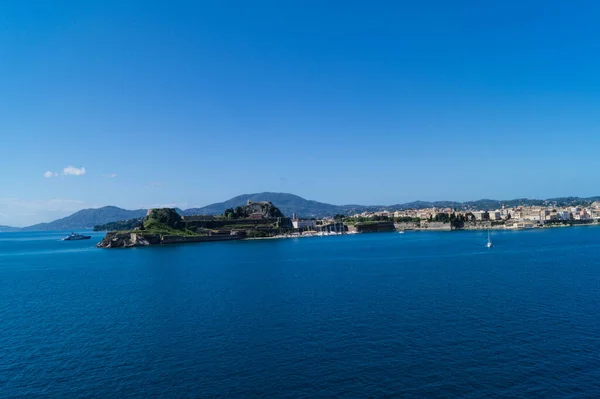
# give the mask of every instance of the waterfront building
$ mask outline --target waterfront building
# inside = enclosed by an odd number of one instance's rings
[[[316,227],[316,222],[317,221],[313,220],[292,219],[292,224],[295,230],[296,229],[315,229]]]
[[[501,211],[495,210],[497,211],[490,211],[489,214],[489,220],[493,221],[497,221],[502,219],[502,216]]]

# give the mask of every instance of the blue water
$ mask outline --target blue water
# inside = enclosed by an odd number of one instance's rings
[[[69,398],[80,397],[291,397],[514,398],[600,398],[600,227],[571,228],[493,233],[493,249],[485,249],[486,232],[381,234],[201,244],[121,250],[94,249],[99,234],[89,241],[58,242],[63,233],[0,233],[0,398],[31,397]]]

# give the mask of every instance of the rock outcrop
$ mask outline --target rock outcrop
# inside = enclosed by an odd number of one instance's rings
[[[102,248],[122,248],[139,247],[160,244],[161,242],[161,236],[154,234],[125,233],[109,232],[101,242],[97,244],[97,247]]]
[[[166,208],[150,209],[144,219],[133,230],[109,232],[96,247],[103,248],[125,248],[155,245],[199,242],[239,240],[248,237],[274,235],[277,230],[281,228],[284,218],[278,217],[274,219],[273,215],[281,215],[280,211],[270,203],[262,202],[260,203],[251,203],[236,210],[242,217],[238,219],[233,216],[216,218],[212,217],[208,219],[201,217],[197,220],[180,216],[175,209]]]
[[[149,209],[145,218],[144,219],[142,224],[143,228],[152,228],[152,226],[168,227],[174,229],[181,229],[185,227],[182,216],[177,213],[175,209],[169,208],[157,208],[153,209]]]
[[[189,236],[169,235],[130,233],[119,233],[113,232],[107,234],[103,240],[97,244],[97,248],[122,248],[143,247],[153,245],[159,245],[203,242],[220,241],[226,241],[239,240],[245,238],[244,234],[235,233],[223,234],[217,234],[202,236]]]

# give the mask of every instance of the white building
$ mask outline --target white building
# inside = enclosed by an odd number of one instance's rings
[[[473,213],[477,221],[478,220],[489,220],[490,218],[490,213],[486,211],[475,211]]]
[[[516,222],[511,225],[504,227],[507,229],[528,229],[535,228],[536,224],[531,221],[518,221],[520,222]]]
[[[314,220],[309,220],[293,219],[292,222],[294,228],[297,229],[314,229],[316,226],[316,221]]]
[[[533,211],[531,212],[525,213],[523,214],[521,219],[523,219],[533,221],[540,221],[541,219],[541,214],[538,212]]]
[[[489,218],[491,221],[495,221],[500,220],[502,219],[502,215],[500,211],[489,211]]]

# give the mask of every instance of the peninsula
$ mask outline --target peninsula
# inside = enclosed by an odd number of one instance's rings
[[[175,209],[169,208],[149,209],[144,219],[135,219],[112,225],[116,227],[126,227],[129,229],[108,232],[104,238],[96,247],[103,248],[122,248],[169,244],[215,241],[226,241],[253,238],[270,237],[292,229],[291,219],[285,217],[280,210],[270,202],[256,202],[248,201],[246,205],[228,209],[222,215],[214,216],[203,215],[181,216]]]

